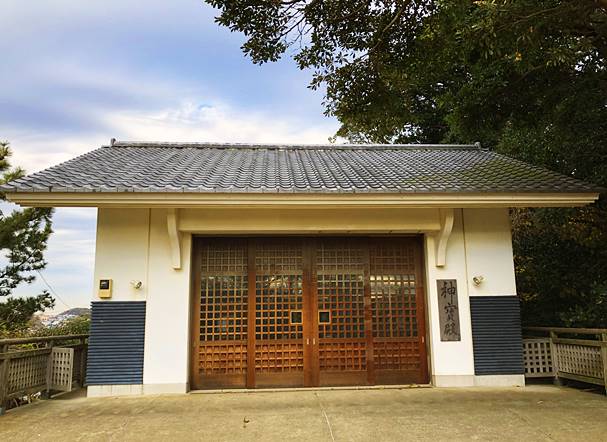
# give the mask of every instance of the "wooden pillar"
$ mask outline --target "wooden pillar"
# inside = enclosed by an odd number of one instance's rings
[[[8,356],[9,347],[6,343],[0,346],[0,352],[2,355],[2,359],[0,359],[0,415],[4,414],[6,407],[6,400],[8,385],[8,376],[10,361],[9,354]]]
[[[80,344],[81,350],[79,362],[80,362],[78,369],[79,369],[79,374],[80,388],[83,388],[85,386],[86,378],[86,362],[88,354],[88,347],[86,338],[80,338]]]
[[[318,323],[318,297],[317,284],[316,261],[316,241],[312,239],[305,241],[302,245],[303,271],[302,275],[303,293],[303,306],[304,370],[304,386],[309,387],[320,386],[319,342]]]
[[[51,383],[51,376],[53,360],[53,354],[52,350],[54,345],[54,341],[52,339],[47,342],[46,346],[49,350],[47,362],[46,386],[45,390],[41,392],[41,399],[50,399],[51,395],[50,385]]]
[[[558,375],[558,352],[557,347],[554,341],[557,339],[557,335],[554,331],[550,331],[550,347],[552,363],[553,373],[554,371],[554,385],[562,385],[562,381]]]
[[[426,346],[427,322],[426,301],[427,297],[426,292],[425,266],[424,259],[424,239],[421,237],[415,241],[415,275],[417,319],[420,359],[420,377],[421,375],[420,383],[430,383],[429,372],[429,365],[427,345]]]

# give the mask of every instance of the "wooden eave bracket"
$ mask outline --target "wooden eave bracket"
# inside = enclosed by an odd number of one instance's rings
[[[435,263],[436,267],[443,267],[446,263],[446,259],[447,245],[453,228],[454,220],[454,209],[439,209],[440,226],[440,230],[435,240],[436,244]]]
[[[169,208],[167,211],[167,224],[170,247],[172,264],[173,269],[177,270],[181,269],[182,264],[181,261],[181,235],[178,229],[179,213],[179,209]]]

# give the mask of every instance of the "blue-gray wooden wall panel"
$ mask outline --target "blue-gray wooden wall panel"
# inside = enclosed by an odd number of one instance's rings
[[[108,302],[92,302],[91,321],[87,368],[87,385],[138,384],[143,384],[143,372],[146,305],[145,301],[139,302],[106,301]]]
[[[515,296],[472,296],[470,300],[475,372],[478,375],[524,374],[522,336],[521,328],[519,299]]]

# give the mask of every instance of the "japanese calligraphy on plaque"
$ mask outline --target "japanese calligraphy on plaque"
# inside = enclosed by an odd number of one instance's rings
[[[439,323],[441,331],[441,341],[461,341],[458,301],[457,282],[455,279],[446,279],[444,280],[437,280],[439,313]]]

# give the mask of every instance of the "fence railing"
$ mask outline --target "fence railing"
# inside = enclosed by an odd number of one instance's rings
[[[66,335],[57,336],[5,339],[0,341],[0,415],[5,410],[11,400],[40,392],[47,396],[53,391],[70,391],[76,386],[84,386],[85,379],[88,335]]]
[[[607,387],[607,329],[570,328],[548,327],[524,327],[523,351],[525,370],[525,376],[529,378],[546,377],[554,377],[557,381],[561,379],[568,379],[600,385]]]

